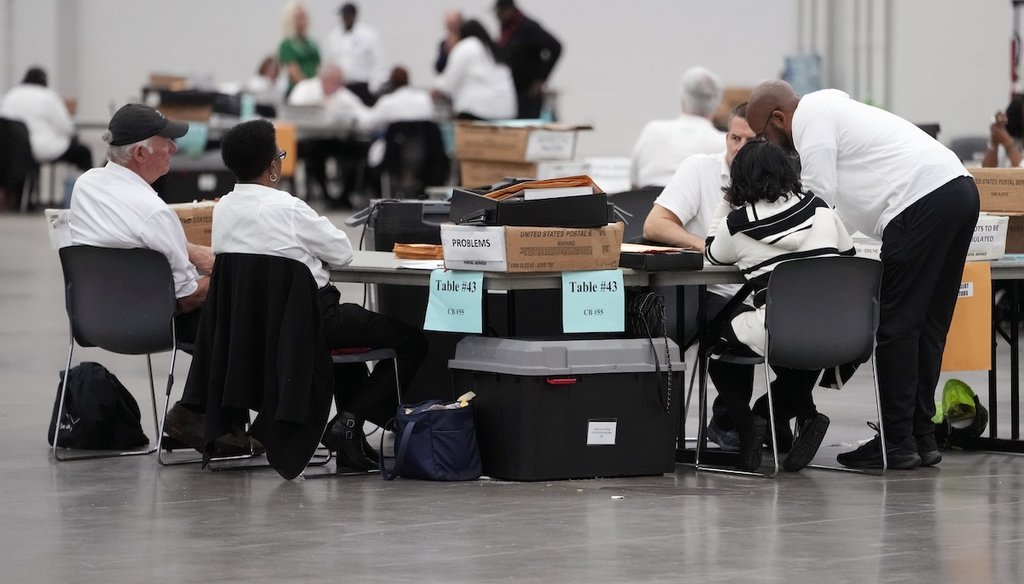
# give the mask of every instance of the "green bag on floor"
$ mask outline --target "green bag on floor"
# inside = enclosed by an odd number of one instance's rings
[[[965,382],[957,379],[950,379],[943,385],[942,400],[936,403],[936,412],[932,420],[936,425],[936,439],[946,447],[957,445],[957,441],[961,438],[981,436],[987,426],[988,418],[988,412],[981,404],[979,398]]]

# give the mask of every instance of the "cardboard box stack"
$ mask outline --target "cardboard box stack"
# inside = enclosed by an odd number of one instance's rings
[[[989,214],[1009,217],[1006,232],[1005,254],[1024,254],[1024,168],[970,168],[970,172],[974,177],[980,194],[981,211]]]
[[[455,125],[455,152],[461,172],[460,185],[473,188],[497,183],[507,177],[544,179],[565,176],[586,174],[586,163],[575,160],[576,143],[579,131],[593,129],[588,126],[557,124],[543,124],[460,122]]]
[[[552,272],[582,270],[615,269],[618,265],[623,233],[622,223],[607,223],[607,197],[587,175],[539,181],[527,181],[482,194],[456,189],[452,201],[451,211],[454,224],[441,224],[441,236],[445,267],[449,269],[508,272]],[[470,224],[455,224],[468,218],[475,218]]]
[[[197,245],[210,246],[212,237],[212,223],[215,201],[201,201],[199,202],[172,204],[168,205],[177,215],[182,224],[187,241]]]

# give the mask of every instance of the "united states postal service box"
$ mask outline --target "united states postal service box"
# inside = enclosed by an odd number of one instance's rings
[[[187,241],[197,245],[210,246],[212,237],[212,223],[215,201],[201,201],[199,202],[170,204],[168,205],[177,215],[183,227]]]
[[[449,364],[456,393],[473,390],[477,434],[484,474],[494,478],[531,481],[536,480],[652,475],[674,472],[675,435],[684,369],[677,346],[671,339],[655,338],[652,346],[648,339],[530,340],[472,336],[461,339]]]
[[[543,124],[516,122],[461,122],[455,124],[455,157],[460,160],[515,161],[570,160],[574,158],[578,135],[581,130],[593,129],[587,125]]]
[[[970,168],[970,172],[974,177],[980,196],[981,211],[998,212],[1011,212],[1024,213],[1024,168]]]
[[[523,227],[513,226],[482,226],[441,224],[441,236],[445,269],[500,272],[554,272],[588,270],[617,269],[623,232],[623,223],[613,223],[598,228]]]

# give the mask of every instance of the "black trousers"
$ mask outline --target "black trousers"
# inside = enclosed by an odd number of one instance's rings
[[[361,347],[373,349],[392,347],[398,354],[399,380],[403,388],[407,388],[426,355],[427,341],[422,331],[391,317],[379,314],[352,303],[339,304],[340,294],[335,287],[329,286],[320,290],[319,299],[328,344],[331,349]],[[382,426],[394,417],[398,405],[393,370],[390,363],[379,364],[369,376],[365,364],[335,365],[335,399],[339,411],[348,411]]]
[[[883,266],[879,328],[877,332],[876,361],[885,430],[890,441],[901,441],[912,434],[933,433],[934,395],[940,371],[941,360],[961,281],[963,267],[979,212],[979,195],[972,177],[959,177],[932,192],[909,207],[890,221],[883,233],[881,255]]]
[[[528,88],[517,92],[518,119],[535,119],[540,118],[544,101],[543,95],[531,95]]]
[[[88,147],[81,143],[76,136],[72,136],[71,141],[66,151],[59,157],[56,160],[67,162],[73,164],[80,170],[84,172],[93,167],[91,152]]]
[[[298,156],[304,161],[307,178],[307,199],[313,200],[313,184],[319,185],[325,201],[335,207],[353,208],[352,194],[360,188],[357,179],[360,172],[364,168],[369,144],[358,140],[343,140],[330,138],[328,139],[306,139],[298,142]],[[342,192],[340,198],[332,200],[328,186],[326,163],[329,158],[336,159],[341,172],[342,184]]]

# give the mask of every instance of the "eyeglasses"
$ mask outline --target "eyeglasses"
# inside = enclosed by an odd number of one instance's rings
[[[765,135],[768,125],[769,125],[776,110],[772,110],[769,115],[761,131],[755,135],[755,137],[752,141],[767,141],[767,137]]]
[[[277,160],[283,160],[285,159],[287,155],[287,151],[283,150],[280,150],[272,160],[272,161]]]

